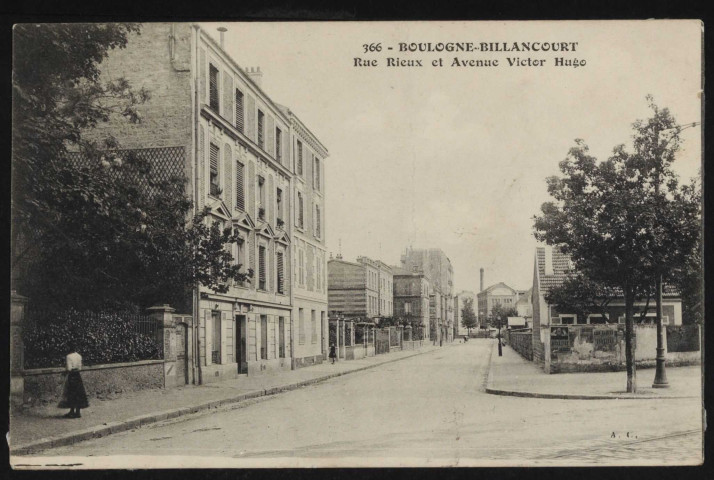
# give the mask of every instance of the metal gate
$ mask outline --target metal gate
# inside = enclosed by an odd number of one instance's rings
[[[389,329],[375,329],[375,353],[378,354],[389,353],[390,333]]]

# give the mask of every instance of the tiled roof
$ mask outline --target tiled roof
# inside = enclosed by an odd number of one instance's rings
[[[538,273],[540,290],[543,295],[547,295],[550,290],[561,285],[572,272],[572,265],[569,256],[561,252],[556,248],[552,248],[552,274],[546,275],[546,247],[536,247],[536,259],[538,267]],[[663,284],[663,296],[679,296],[679,293],[675,286],[667,284]],[[622,296],[621,290],[618,288],[614,290],[617,295]]]

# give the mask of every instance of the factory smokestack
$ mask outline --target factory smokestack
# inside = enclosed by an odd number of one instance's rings
[[[480,290],[478,291],[483,291],[484,289],[484,268],[480,268]]]

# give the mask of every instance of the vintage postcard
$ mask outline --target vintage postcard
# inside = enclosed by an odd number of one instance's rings
[[[13,33],[11,419],[8,440],[14,469],[699,465],[703,462],[703,326],[702,197],[703,23],[698,20],[639,21],[321,22],[18,24]]]

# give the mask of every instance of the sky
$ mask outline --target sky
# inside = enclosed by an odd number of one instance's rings
[[[652,93],[658,106],[669,108],[680,125],[701,120],[701,24],[696,21],[654,21],[590,22],[438,22],[238,23],[200,24],[217,40],[219,26],[226,27],[224,48],[241,67],[261,67],[263,89],[274,101],[290,107],[331,152],[325,164],[327,250],[351,260],[362,254],[395,265],[406,247],[441,247],[453,264],[455,290],[479,291],[479,269],[484,267],[486,286],[502,281],[517,289],[531,288],[534,252],[533,217],[548,198],[545,179],[558,173],[558,165],[578,137],[584,139],[597,159],[605,159],[616,145],[631,142],[631,122],[649,115],[645,96]],[[577,42],[576,52],[461,52],[421,53],[399,52],[398,44],[414,42]],[[683,147],[674,166],[683,180],[698,176],[701,163],[701,126],[682,131]],[[450,67],[453,58],[499,60],[499,67]],[[509,67],[507,58],[546,59],[543,67]],[[386,58],[421,59],[424,67],[386,67]],[[580,68],[554,66],[556,57],[586,61]],[[355,58],[378,60],[377,67],[354,67]],[[382,52],[363,53],[363,44],[382,43]],[[432,60],[442,57],[445,67],[431,67]]]

